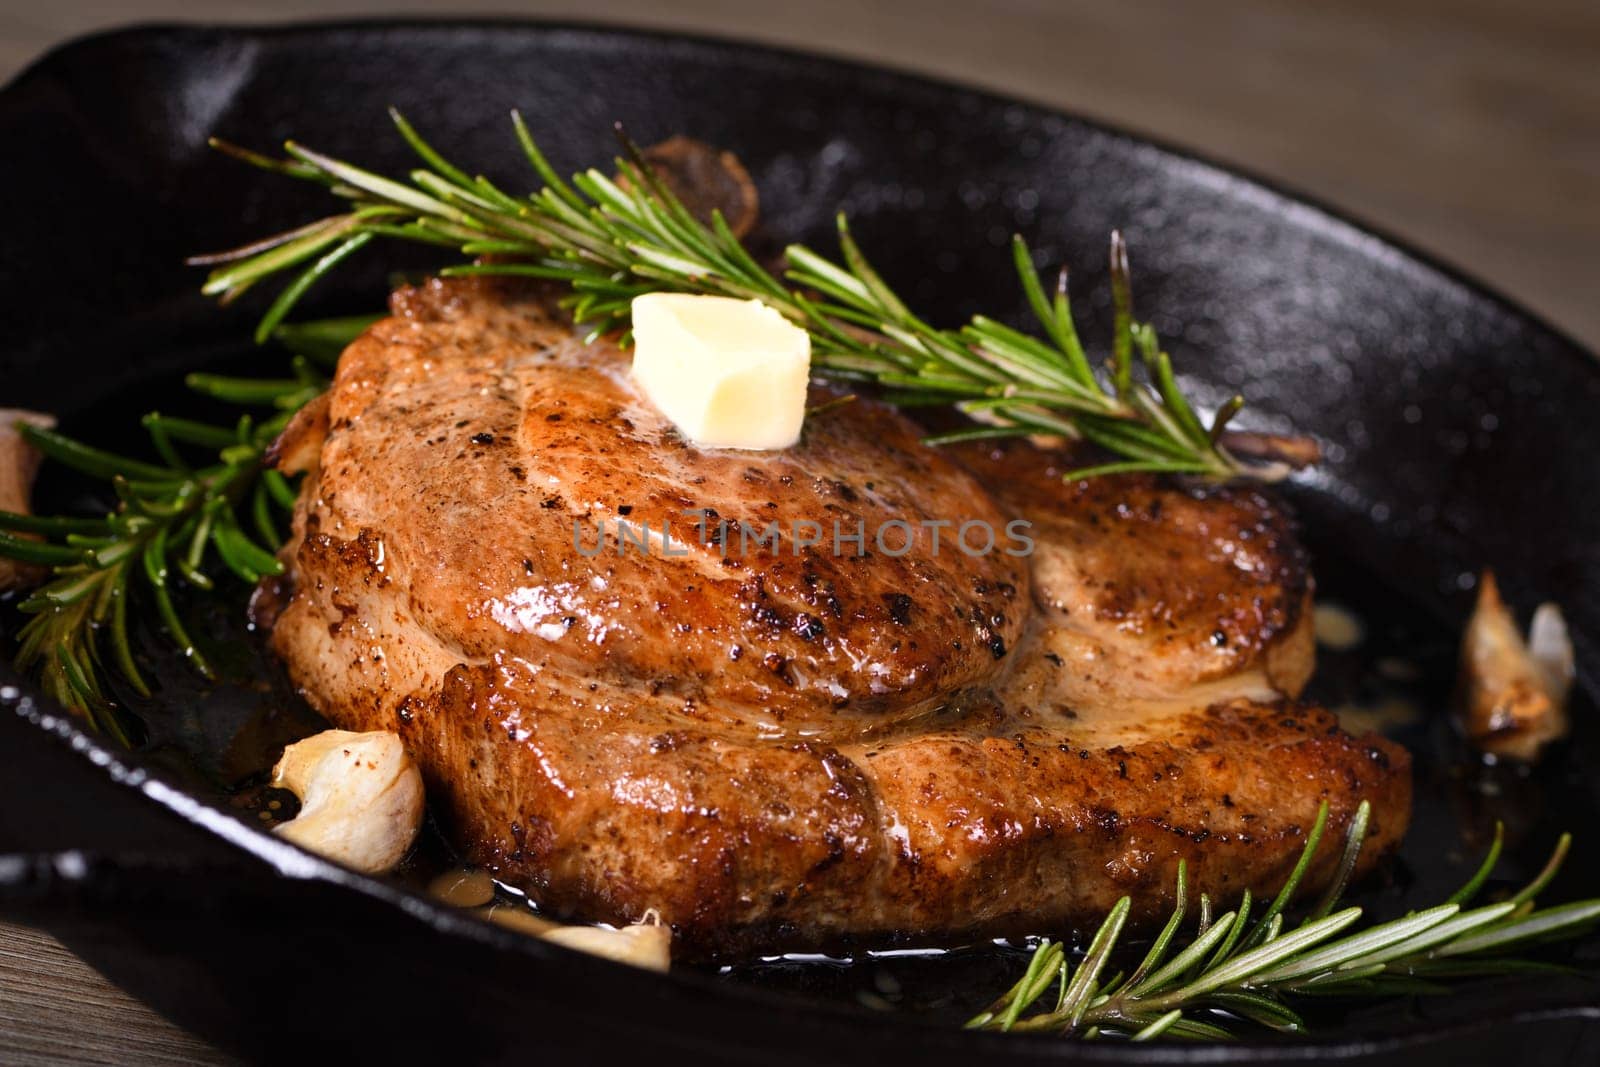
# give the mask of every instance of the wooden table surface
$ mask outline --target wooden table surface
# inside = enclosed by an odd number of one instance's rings
[[[1103,0],[834,0],[776,5],[710,0],[581,0],[578,4],[472,0],[469,11],[607,21],[749,38],[854,57],[950,77],[1098,117],[1237,164],[1331,202],[1442,257],[1512,295],[1596,349],[1600,344],[1600,5],[1593,0],[1347,0],[1339,5],[1261,1]],[[41,934],[0,923],[0,1061],[10,1064],[77,1062],[132,1064],[228,1062],[225,1057],[159,1019]],[[452,6],[441,0],[220,0],[205,6],[161,0],[57,0],[0,10],[0,78],[7,78],[44,49],[76,33],[139,20],[267,21],[296,17],[448,15]]]

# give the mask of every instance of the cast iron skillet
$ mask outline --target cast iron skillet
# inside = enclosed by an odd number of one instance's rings
[[[86,39],[48,55],[0,93],[0,198],[7,220],[0,260],[0,382],[4,403],[58,411],[72,430],[105,439],[172,392],[175,373],[204,365],[276,367],[240,343],[259,305],[220,311],[201,298],[181,258],[312,217],[322,194],[224,162],[203,148],[208,133],[266,148],[288,136],[389,170],[411,164],[382,113],[397,104],[448,154],[523,185],[505,114],[520,107],[563,170],[609,159],[613,119],[645,142],[681,131],[738,150],[758,181],[768,233],[829,247],[833,211],[843,207],[891,280],[938,320],[1020,306],[1003,244],[1018,229],[1046,260],[1072,263],[1076,293],[1094,295],[1091,330],[1103,329],[1105,235],[1121,226],[1134,249],[1137,296],[1204,401],[1242,389],[1259,427],[1292,427],[1324,438],[1328,462],[1289,490],[1324,561],[1337,558],[1367,595],[1451,634],[1467,608],[1471,573],[1492,563],[1525,612],[1536,599],[1558,598],[1576,631],[1582,690],[1592,691],[1600,664],[1600,508],[1593,471],[1600,444],[1600,369],[1574,342],[1454,274],[1315,207],[1187,156],[1067,116],[893,73],[734,44],[544,24],[381,24],[268,29],[145,28]],[[1178,1063],[1209,1055],[1183,1046],[1101,1046],[986,1035],[691,973],[649,976],[528,940],[302,854],[236,816],[161,744],[136,757],[110,749],[0,666],[0,908],[51,930],[118,982],[210,1040],[260,1059],[323,1053],[502,1060],[624,1051],[716,1062],[1028,1061]],[[1501,983],[1363,1018],[1307,1042],[1253,1041],[1230,1050],[1243,1063],[1357,1056],[1381,1063],[1452,1062],[1496,1055],[1567,1061],[1600,1035],[1600,990],[1576,980]],[[1389,877],[1390,906],[1439,870],[1452,882],[1468,861],[1442,763],[1419,757],[1419,808],[1406,865]],[[1521,872],[1559,827],[1586,831],[1598,818],[1592,745],[1582,736],[1541,772]],[[225,764],[243,688],[208,693],[176,681],[162,697],[197,749]],[[372,257],[318,289],[307,313],[375,307],[394,257]],[[1600,881],[1582,842],[1559,893],[1592,895]]]

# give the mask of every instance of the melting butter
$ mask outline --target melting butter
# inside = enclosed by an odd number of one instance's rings
[[[428,887],[428,894],[444,903],[457,907],[470,908],[488,904],[494,899],[494,883],[487,871],[477,868],[448,870],[432,879]]]
[[[651,293],[632,301],[633,378],[648,398],[689,440],[700,446],[754,450],[782,449],[797,443],[804,418],[810,361],[810,336],[761,301],[683,294]]]
[[[1373,705],[1359,704],[1346,704],[1333,709],[1342,728],[1347,732],[1358,737],[1365,733],[1387,734],[1421,720],[1423,711],[1415,702],[1399,697],[1389,697]]]
[[[1314,630],[1317,643],[1334,651],[1349,651],[1362,643],[1365,637],[1365,627],[1359,618],[1348,610],[1336,604],[1324,603],[1316,605],[1313,615]]]

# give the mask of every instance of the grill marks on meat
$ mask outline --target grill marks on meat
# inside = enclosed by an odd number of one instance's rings
[[[1280,885],[1323,798],[1341,828],[1364,797],[1378,812],[1368,864],[1399,840],[1409,809],[1409,769],[1403,749],[1340,732],[1330,713],[1290,703],[1310,671],[1309,575],[1286,519],[1267,499],[1243,489],[1197,493],[1143,478],[1064,485],[1055,466],[1072,460],[1023,445],[941,452],[919,445],[916,428],[890,409],[858,400],[809,419],[802,444],[779,454],[703,452],[685,445],[626,381],[626,357],[606,342],[581,345],[535,293],[482,282],[434,282],[395,294],[394,312],[346,351],[326,404],[296,420],[279,446],[284,462],[308,469],[288,550],[293,588],[272,640],[309,700],[342,728],[398,730],[427,776],[431,795],[464,851],[559,913],[622,922],[658,908],[690,956],[823,946],[847,937],[933,940],[1057,930],[1096,918],[1126,891],[1149,916],[1166,903],[1178,859],[1188,859],[1194,888],[1221,897]],[[683,510],[707,508],[725,520],[866,523],[867,556],[746,546],[742,552],[697,540]],[[898,559],[874,550],[870,531],[887,520],[978,519],[1000,529],[1016,514],[1033,522],[1034,558],[932,551],[925,534]],[[672,526],[680,557],[582,553],[599,521]],[[1308,884],[1332,871],[1329,848]]]

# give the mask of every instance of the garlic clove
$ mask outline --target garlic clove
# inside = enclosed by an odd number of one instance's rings
[[[492,904],[480,909],[477,913],[490,921],[502,926],[530,936],[541,936],[561,928],[559,924],[536,914],[522,906],[503,904]]]
[[[610,960],[665,973],[670,967],[671,931],[664,925],[641,923],[617,929],[595,926],[574,926],[560,927],[542,935],[545,940]]]
[[[641,922],[619,928],[606,926],[562,925],[515,905],[495,904],[477,910],[477,914],[499,925],[573,949],[610,960],[661,972],[670,969],[671,929],[661,923],[652,909]]]
[[[1488,755],[1532,762],[1545,745],[1567,735],[1566,702],[1573,674],[1571,641],[1558,608],[1547,603],[1537,613],[1529,641],[1525,641],[1501,596],[1493,573],[1485,571],[1481,578],[1477,603],[1463,637],[1458,695],[1462,728],[1473,744]]]
[[[370,874],[391,870],[407,853],[420,827],[424,805],[422,777],[396,734],[381,731],[368,733],[328,730],[287,747],[273,774],[273,784],[294,792],[302,801],[298,817],[275,828],[280,836],[324,857]]]
[[[43,457],[21,434],[17,428],[20,422],[46,429],[54,428],[56,421],[52,416],[20,409],[0,408],[0,509],[22,515],[29,515],[32,486]],[[0,557],[0,592],[33,585],[48,574],[48,569]],[[34,538],[31,534],[22,533],[15,536]]]

